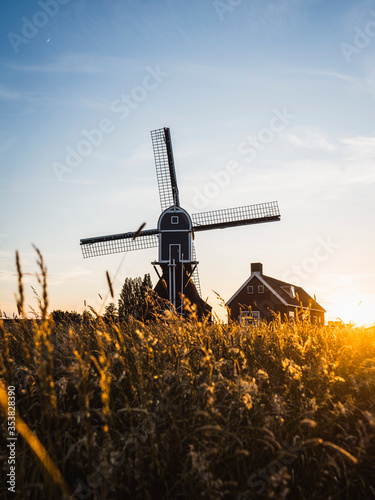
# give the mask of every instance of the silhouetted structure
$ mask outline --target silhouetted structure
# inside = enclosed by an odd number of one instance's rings
[[[194,247],[192,239],[193,232],[281,220],[277,202],[273,202],[201,213],[190,216],[180,205],[170,132],[169,128],[161,128],[151,132],[161,207],[162,211],[156,229],[146,230],[86,239],[80,241],[81,246],[84,257],[90,257],[159,246],[158,261],[152,262],[159,277],[155,290],[160,297],[169,301],[169,306],[175,309],[179,314],[185,314],[183,296],[187,297],[191,303],[196,305],[198,317],[211,314],[211,308],[201,297],[200,286]],[[160,273],[156,266],[160,266]]]
[[[251,275],[236,292],[226,303],[230,310],[232,319],[236,319],[246,324],[256,324],[262,320],[270,321],[274,318],[276,314],[280,313],[283,320],[293,320],[303,314],[309,314],[312,323],[324,325],[325,321],[325,309],[321,306],[301,287],[272,278],[263,274],[263,267],[261,263],[251,263]]]

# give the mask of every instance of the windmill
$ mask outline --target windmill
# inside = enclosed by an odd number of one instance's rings
[[[247,206],[199,213],[191,216],[180,205],[179,195],[170,132],[170,128],[161,128],[151,132],[161,207],[162,212],[158,220],[157,228],[91,238],[81,239],[80,243],[84,258],[149,248],[158,247],[158,261],[152,262],[159,278],[155,291],[160,297],[168,300],[170,305],[180,314],[184,315],[184,306],[183,295],[196,305],[198,316],[210,315],[211,308],[201,297],[198,271],[193,240],[195,232],[275,221],[281,220],[277,201]]]

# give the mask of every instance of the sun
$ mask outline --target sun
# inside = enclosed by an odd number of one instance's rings
[[[332,313],[334,314],[345,323],[352,323],[358,326],[370,326],[375,324],[375,312],[374,305],[369,297],[362,297],[355,295],[348,296],[346,295],[341,295],[332,307]]]

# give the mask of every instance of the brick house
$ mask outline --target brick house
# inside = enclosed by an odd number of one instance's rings
[[[236,319],[247,324],[251,322],[253,324],[263,320],[269,321],[274,317],[274,313],[280,313],[283,320],[293,320],[298,316],[302,314],[301,303],[304,312],[310,311],[310,319],[312,323],[324,325],[325,321],[325,309],[321,306],[303,288],[263,275],[263,267],[261,263],[251,263],[251,275],[227,302],[226,304],[230,311],[232,319]]]

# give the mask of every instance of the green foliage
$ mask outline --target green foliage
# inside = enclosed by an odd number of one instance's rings
[[[81,315],[75,311],[69,311],[55,310],[51,312],[51,316],[52,320],[56,323],[60,323],[79,322],[81,321]]]
[[[149,290],[152,289],[152,284],[150,274],[148,273],[144,275],[143,281],[140,277],[134,278],[126,278],[121,292],[118,304],[118,314],[120,319],[127,319],[131,316],[137,319],[144,319],[148,309],[148,304],[147,299],[149,294]]]
[[[89,323],[94,319],[94,315],[89,311],[88,310],[84,310],[82,314],[81,320],[82,318],[82,323]]]
[[[113,322],[117,320],[118,318],[118,311],[116,305],[112,302],[105,307],[105,313],[103,316],[104,320],[108,322]]]

